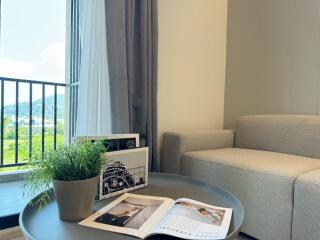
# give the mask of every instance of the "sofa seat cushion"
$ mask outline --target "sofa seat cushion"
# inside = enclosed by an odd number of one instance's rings
[[[295,240],[318,240],[319,238],[320,220],[319,222],[320,214],[320,209],[319,205],[320,201],[320,170],[316,170],[302,175],[297,178],[294,191],[294,199],[293,224],[292,228],[293,234],[292,239]]]
[[[299,175],[306,173],[315,169],[320,169],[320,159],[314,159],[285,154],[257,150],[230,148],[210,150],[188,152],[181,157],[181,174],[197,178],[214,185],[222,187],[236,195],[244,206],[246,216],[242,231],[258,239],[263,240],[277,239],[278,240],[291,240],[292,232],[291,226],[293,206],[293,192],[295,181]]]
[[[310,158],[287,154],[266,151],[246,149],[236,148],[226,148],[222,149],[188,152],[183,155],[193,158],[218,164],[226,165],[232,167],[238,168],[245,169],[249,171],[253,171],[260,172],[266,174],[271,174],[295,178],[300,175],[304,173],[315,169],[320,167],[320,159]]]

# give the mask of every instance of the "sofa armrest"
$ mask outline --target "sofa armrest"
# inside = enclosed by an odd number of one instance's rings
[[[193,151],[214,149],[223,148],[228,148],[233,147],[234,143],[234,134],[232,130],[206,130],[204,131],[199,131],[177,132],[170,132],[164,133],[163,138],[162,150],[161,159],[161,172],[180,174],[180,166],[181,156],[186,152]]]

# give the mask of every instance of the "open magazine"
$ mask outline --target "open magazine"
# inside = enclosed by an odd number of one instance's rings
[[[233,209],[217,207],[189,199],[183,198],[175,200],[169,198],[131,194],[126,193],[79,223],[80,225],[134,236],[143,239],[149,236],[157,234],[164,234],[186,239],[224,239],[228,233]]]

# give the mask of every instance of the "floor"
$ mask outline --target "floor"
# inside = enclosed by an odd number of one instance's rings
[[[7,230],[1,230],[0,233],[0,239],[3,240],[25,240],[25,239],[22,235],[21,231],[20,231],[19,227],[14,227],[16,228],[5,229]]]

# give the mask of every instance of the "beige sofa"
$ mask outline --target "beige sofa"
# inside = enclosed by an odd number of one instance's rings
[[[166,172],[186,175],[198,178],[209,183],[222,187],[234,193],[241,200],[246,212],[246,217],[242,232],[262,240],[320,240],[320,169],[320,140],[320,116],[288,115],[258,115],[239,118],[237,122],[235,131],[229,130],[194,131],[170,133],[164,133],[162,153],[162,171]]]

